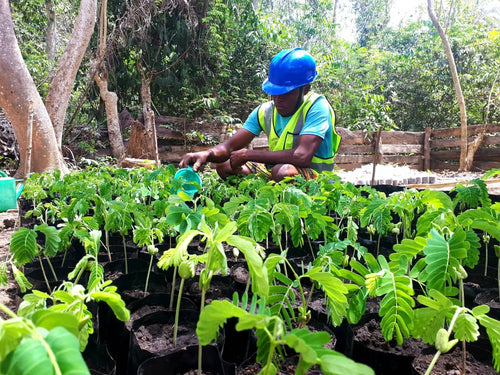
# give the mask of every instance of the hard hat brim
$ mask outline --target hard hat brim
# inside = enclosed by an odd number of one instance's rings
[[[269,81],[269,79],[266,79],[262,85],[262,88],[264,92],[270,95],[280,95],[285,94],[299,87],[304,86],[302,85],[298,85],[286,86],[276,85]]]

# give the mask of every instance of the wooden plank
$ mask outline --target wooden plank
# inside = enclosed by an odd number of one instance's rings
[[[384,154],[403,154],[416,153],[423,154],[423,146],[420,144],[386,144],[384,138],[384,142],[385,143],[380,146],[380,151]]]
[[[459,156],[459,152],[456,150],[445,150],[441,151],[431,151],[431,160],[459,160],[460,154]]]
[[[474,171],[483,171],[483,172],[487,171],[491,169],[496,169],[500,168],[500,160],[495,161],[491,161],[485,160],[486,161],[480,160],[474,160],[471,170]]]
[[[384,144],[422,144],[423,140],[423,132],[392,131],[383,131],[381,135]]]
[[[344,163],[351,164],[353,163],[368,164],[372,163],[373,159],[373,155],[341,155],[337,154],[335,157],[334,162],[337,163]]]
[[[490,160],[495,161],[500,160],[500,149],[496,148],[492,148],[488,149],[479,149],[476,153],[474,159],[481,160]],[[460,156],[457,150],[444,150],[442,151],[437,151],[431,152],[431,159],[439,160],[443,160],[458,161]]]
[[[431,170],[438,170],[442,171],[443,170],[458,171],[459,167],[459,163],[452,163],[448,161],[444,162],[440,160],[431,159]]]
[[[373,146],[371,145],[351,145],[347,146],[341,144],[337,153],[338,154],[372,154],[373,152]]]
[[[460,138],[449,138],[447,139],[436,139],[432,140],[430,145],[431,149],[439,148],[454,147],[460,147]],[[482,145],[500,145],[500,135],[487,135],[484,139]],[[468,137],[468,143],[472,142],[476,137]]]
[[[415,155],[411,156],[405,155],[383,155],[382,159],[381,164],[388,163],[401,165],[405,165],[410,164],[419,166],[418,167],[418,169],[422,169],[423,163],[423,159],[422,155]]]
[[[452,128],[434,129],[432,132],[432,138],[456,137],[460,137],[461,133],[460,127],[456,127]],[[496,133],[500,132],[500,124],[489,124],[485,126],[487,127],[486,133]],[[481,131],[482,125],[473,125],[468,127],[468,135],[475,135]]]

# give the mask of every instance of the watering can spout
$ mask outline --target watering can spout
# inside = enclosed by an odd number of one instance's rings
[[[21,184],[18,184],[16,191],[16,201],[19,198],[24,188],[24,183],[19,183]]]

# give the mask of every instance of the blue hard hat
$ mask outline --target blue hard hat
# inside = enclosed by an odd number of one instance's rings
[[[263,91],[271,95],[281,95],[312,82],[317,78],[318,74],[316,68],[316,63],[311,55],[301,48],[295,48],[281,51],[271,60],[268,78],[263,82],[262,87]]]

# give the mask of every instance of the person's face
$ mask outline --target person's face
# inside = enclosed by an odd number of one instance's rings
[[[299,101],[299,97],[301,93],[300,87],[287,93],[279,95],[272,95],[271,97],[276,107],[278,113],[282,116],[287,117],[293,115],[297,108]]]

